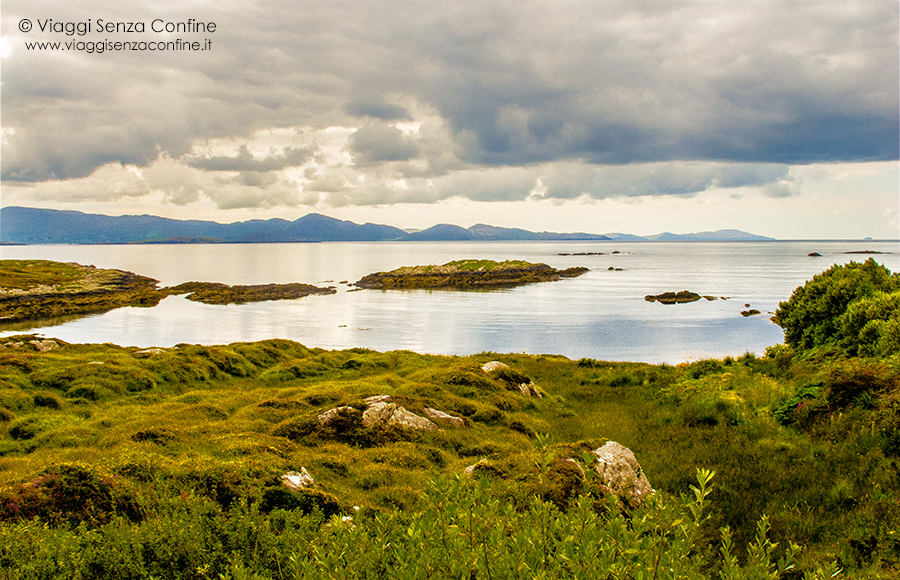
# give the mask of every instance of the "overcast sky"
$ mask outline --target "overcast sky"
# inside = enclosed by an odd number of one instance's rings
[[[735,228],[780,238],[895,238],[900,237],[900,151],[898,1],[848,1],[554,2],[446,1],[18,2],[2,1],[2,204],[69,209],[113,215],[140,213],[224,222],[273,217],[292,219],[314,212],[355,221],[421,228],[442,222],[468,226],[479,223],[539,230],[650,234]],[[209,50],[96,50],[104,41],[144,43],[191,41]],[[166,33],[152,30],[198,22],[206,23],[207,31]],[[131,32],[100,32],[100,23],[134,23]],[[61,42],[59,50],[30,50],[26,42]]]

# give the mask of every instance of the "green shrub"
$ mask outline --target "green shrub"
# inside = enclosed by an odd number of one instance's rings
[[[13,493],[0,498],[0,519],[7,520],[31,519],[36,517],[52,522],[70,521],[96,524],[107,522],[114,514],[121,514],[136,518],[139,512],[131,494],[122,490],[115,476],[102,475],[92,467],[76,464],[60,464],[48,468],[32,481],[21,486]]]
[[[260,512],[268,513],[274,510],[299,510],[305,514],[318,513],[325,516],[330,517],[339,513],[341,509],[338,500],[332,495],[317,489],[304,489],[294,492],[279,486],[264,489],[260,506]]]
[[[788,301],[780,303],[774,319],[785,331],[785,343],[801,351],[820,346],[841,344],[853,354],[858,350],[861,331],[865,321],[883,317],[892,307],[896,312],[896,304],[891,297],[868,300],[853,309],[852,316],[844,318],[853,303],[873,296],[877,293],[891,293],[900,290],[900,275],[891,272],[870,258],[864,263],[851,262],[845,265],[836,265],[824,272],[815,276],[803,286],[796,289]],[[874,338],[868,335],[864,339],[869,342]]]
[[[828,403],[835,408],[840,408],[855,405],[871,408],[874,397],[891,389],[897,387],[900,380],[897,373],[883,363],[853,359],[843,361],[837,361],[829,365],[825,374],[824,386]]]
[[[894,329],[890,323],[900,320],[900,291],[889,293],[877,291],[871,295],[864,296],[849,304],[845,312],[839,319],[842,345],[850,355],[871,356],[889,356],[899,351],[895,350]]]

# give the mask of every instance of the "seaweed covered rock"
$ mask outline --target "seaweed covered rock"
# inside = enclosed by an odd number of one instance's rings
[[[644,297],[645,301],[652,302],[658,302],[664,304],[688,303],[700,300],[702,296],[694,292],[685,290],[678,292],[666,292],[655,295],[647,295]]]
[[[631,450],[614,441],[610,441],[592,452],[597,458],[595,469],[602,482],[625,503],[632,507],[639,507],[646,496],[654,491]]]

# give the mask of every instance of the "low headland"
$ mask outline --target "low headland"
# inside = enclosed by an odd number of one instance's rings
[[[157,280],[122,270],[98,268],[94,266],[41,260],[0,260],[0,321],[5,322],[104,312],[124,306],[147,307],[155,306],[166,296],[185,294],[187,299],[208,304],[225,304],[302,298],[311,295],[335,294],[335,287],[321,287],[298,283],[230,286],[226,284],[206,282],[189,282],[170,287],[159,288]]]
[[[539,282],[557,281],[563,278],[575,277],[587,272],[588,268],[578,267],[558,270],[546,264],[515,260],[499,262],[489,260],[459,260],[440,265],[432,265],[403,267],[387,272],[380,272],[367,275],[355,283],[357,287],[369,289],[402,289],[441,288],[464,289],[498,287],[508,287]]]
[[[666,365],[567,359],[563,356],[485,353],[463,356],[309,348],[289,340],[150,348],[78,344],[32,335],[0,338],[0,570],[9,578],[419,578],[596,577],[597,570],[631,578],[833,578],[894,578],[900,570],[900,413],[900,277],[871,261],[832,267],[796,290],[775,313],[786,340],[757,355]]]

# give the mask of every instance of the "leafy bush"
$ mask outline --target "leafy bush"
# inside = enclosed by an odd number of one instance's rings
[[[858,350],[860,335],[850,336],[862,321],[881,320],[895,304],[890,298],[876,298],[872,303],[856,307],[853,311],[852,320],[843,317],[853,303],[862,299],[872,297],[878,292],[889,293],[900,290],[900,275],[891,272],[870,258],[864,263],[851,262],[845,265],[836,265],[824,272],[815,276],[803,286],[796,289],[788,301],[780,303],[774,319],[785,331],[785,343],[799,350],[807,350],[815,347],[841,344],[853,354]],[[862,338],[868,342],[874,339],[871,332]]]
[[[900,377],[886,365],[882,363],[851,359],[846,361],[839,361],[829,365],[825,377],[825,385],[828,403],[833,407],[838,408],[854,405],[869,408],[873,406],[874,397],[900,384]]]
[[[870,296],[866,296],[850,304],[846,311],[840,318],[842,344],[850,355],[886,357],[900,352],[900,290],[890,293],[876,292]]]

